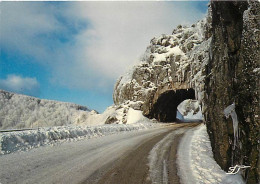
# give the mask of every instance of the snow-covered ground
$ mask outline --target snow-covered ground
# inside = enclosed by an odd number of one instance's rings
[[[52,183],[72,184],[85,183],[96,183],[84,181],[97,171],[104,168],[104,171],[109,171],[114,162],[127,155],[131,151],[137,148],[141,143],[151,139],[152,138],[157,135],[168,131],[168,129],[159,127],[160,128],[154,128],[136,131],[122,132],[90,139],[70,142],[65,142],[55,146],[42,146],[36,149],[33,149],[29,151],[16,152],[12,154],[0,155],[0,184],[19,183],[28,183],[26,184],[45,183],[47,184]]]
[[[168,174],[167,165],[169,164],[173,164],[173,162],[171,162],[167,163],[169,155],[169,151],[174,141],[177,141],[176,136],[183,134],[186,130],[187,132],[187,128],[181,128],[174,131],[173,131],[166,136],[160,141],[156,144],[150,152],[148,157],[149,161],[148,166],[149,164],[149,173],[152,183],[155,184],[163,183],[163,184],[167,183],[168,179]]]
[[[209,139],[206,129],[206,125],[201,125],[195,130],[189,130],[184,136],[181,141],[179,146],[177,162],[179,169],[178,173],[181,179],[182,183],[189,184],[195,184],[193,183],[200,184],[243,184],[245,183],[242,178],[239,174],[235,175],[227,175],[214,160],[212,150]]]
[[[0,133],[1,154],[5,154],[20,151],[25,151],[39,146],[47,145],[47,147],[63,143],[65,144],[75,140],[80,140],[104,136],[109,136],[112,134],[120,136],[119,132],[129,132],[127,135],[131,132],[137,132],[133,130],[143,130],[157,128],[163,125],[159,123],[153,123],[150,121],[142,121],[142,122],[130,124],[119,124],[96,126],[92,127],[88,126],[63,126],[47,128],[43,128],[36,130],[31,130],[16,132],[10,132]],[[187,131],[180,141],[177,156],[178,175],[180,176],[182,183],[189,184],[217,184],[221,183],[226,184],[243,184],[245,183],[239,174],[233,175],[227,175],[219,166],[215,161],[213,157],[212,150],[205,125],[201,125]],[[174,139],[173,137],[178,134],[182,134],[184,132],[181,128],[180,130],[169,134],[157,144],[153,148],[152,152],[154,152],[153,156],[163,156],[166,152],[161,155],[156,155],[156,150],[161,149],[161,145],[169,146],[169,143]],[[158,166],[157,162],[158,158],[152,157],[150,155],[150,165]],[[151,177],[155,177],[158,173],[156,168],[150,167]],[[161,129],[156,130],[160,131]]]
[[[141,130],[159,126],[159,124],[154,123],[142,115],[142,111],[131,108],[131,102],[117,106],[111,106],[106,109],[104,113],[100,114],[94,111],[90,111],[85,107],[69,103],[46,100],[42,100],[37,98],[21,95],[0,90],[0,123],[3,122],[2,127],[4,129],[12,129],[31,128],[31,130],[4,132],[0,132],[0,155],[10,153],[21,150],[26,150],[44,145],[58,143],[70,140],[97,137],[124,131]],[[38,122],[46,122],[43,124]]]
[[[66,126],[62,126],[46,128],[41,128],[33,130],[20,131],[10,132],[6,132],[0,133],[0,155],[10,153],[21,150],[24,151],[37,147],[45,145],[51,145],[68,141],[97,137],[113,134],[126,131],[140,130],[152,128],[160,126],[160,124],[154,123],[150,121],[143,121],[138,123],[126,124],[128,125],[122,124],[103,125],[97,126],[72,126],[74,125]],[[136,122],[136,119],[133,119],[132,122]]]

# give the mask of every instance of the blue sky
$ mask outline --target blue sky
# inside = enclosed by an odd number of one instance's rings
[[[133,65],[137,63],[139,58],[143,54],[151,39],[164,33],[169,34],[179,24],[189,25],[204,17],[207,10],[208,1],[188,2],[170,2],[165,2],[1,2],[0,39],[0,89],[6,90],[42,98],[77,103],[102,112],[113,103],[112,96],[114,85],[117,79]]]

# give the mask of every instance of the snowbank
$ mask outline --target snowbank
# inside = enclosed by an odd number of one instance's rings
[[[138,122],[145,121],[147,118],[143,116],[142,111],[138,110],[135,110],[131,108],[129,108],[127,115],[127,123],[130,124],[136,123]]]
[[[52,145],[56,143],[60,143],[64,141],[78,140],[78,139],[98,137],[110,134],[129,131],[146,129],[160,126],[160,124],[152,123],[148,121],[145,121],[141,123],[136,123],[127,125],[123,124],[117,125],[119,124],[96,126],[91,127],[89,126],[63,126],[47,128],[43,128],[32,130],[23,131],[15,132],[8,132],[0,133],[0,154],[6,154],[21,150],[21,151],[25,151],[33,148],[45,145]]]
[[[220,167],[216,162],[213,157],[212,149],[210,143],[208,135],[206,131],[206,125],[201,125],[195,130],[190,130],[185,134],[180,143],[178,153],[177,164],[179,168],[178,175],[180,176],[182,183],[189,184],[197,183],[200,184],[217,184],[221,183],[226,184],[243,184],[245,183],[242,178],[239,174],[235,175],[227,175]]]

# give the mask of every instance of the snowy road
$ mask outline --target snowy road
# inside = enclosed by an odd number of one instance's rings
[[[175,165],[176,150],[179,139],[186,130],[190,129],[191,124],[179,124],[161,128],[156,128],[148,130],[144,130],[120,133],[92,139],[73,142],[69,142],[54,146],[48,146],[42,147],[25,152],[19,152],[12,154],[0,156],[0,183],[71,183],[125,183],[152,183],[153,177],[149,177],[149,173],[162,176],[160,181],[164,183],[179,183]],[[156,164],[158,167],[151,167]],[[166,179],[172,182],[163,181]],[[159,156],[154,158],[155,154]],[[148,161],[150,166],[150,171],[148,165]],[[158,147],[163,149],[155,149]],[[159,162],[164,164],[158,164]]]

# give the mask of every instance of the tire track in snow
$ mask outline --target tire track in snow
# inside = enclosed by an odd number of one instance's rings
[[[83,182],[86,184],[90,183],[107,184],[129,184],[138,183],[142,184],[163,183],[173,183],[179,184],[179,179],[177,173],[176,160],[176,156],[178,144],[179,141],[185,131],[189,130],[189,128],[198,125],[198,123],[186,123],[184,124],[176,124],[169,127],[169,131],[160,134],[148,139],[119,160],[112,164],[108,165],[100,170]],[[153,160],[151,163],[151,159]],[[156,179],[161,178],[158,180]]]
[[[186,126],[172,131],[167,135],[153,147],[149,154],[149,167],[150,177],[153,184],[179,184],[180,182],[179,175],[178,177],[176,163],[177,154],[177,150],[180,140],[186,131],[187,131],[192,127],[193,127],[198,124],[186,124]]]

